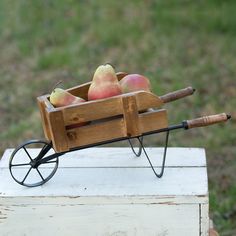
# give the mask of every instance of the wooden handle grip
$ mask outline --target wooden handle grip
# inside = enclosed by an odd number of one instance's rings
[[[179,90],[166,94],[162,96],[160,96],[161,100],[165,103],[167,103],[184,97],[191,95],[195,92],[195,88],[194,90],[192,87],[189,87]]]
[[[222,114],[218,114],[209,116],[205,116],[203,117],[190,120],[186,120],[185,123],[186,121],[187,128],[191,128],[200,127],[206,126],[218,123],[227,121],[230,117],[231,116],[224,113],[220,113]]]

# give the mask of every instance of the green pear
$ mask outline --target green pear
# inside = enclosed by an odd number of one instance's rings
[[[114,69],[110,64],[105,64],[107,65],[100,65],[96,70],[94,74],[93,79],[88,91],[88,100],[93,100],[111,97],[113,96],[120,95],[121,93],[121,87],[120,85]]]
[[[73,104],[77,104],[80,103],[85,102],[85,100],[79,97],[73,95],[67,91],[61,88],[55,88],[52,92],[50,96],[50,102],[56,107],[60,107],[69,105]]]

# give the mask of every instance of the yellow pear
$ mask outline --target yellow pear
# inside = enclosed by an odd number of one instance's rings
[[[50,102],[56,107],[60,107],[69,105],[73,104],[77,104],[80,103],[85,102],[85,100],[79,97],[73,95],[67,91],[61,88],[55,88],[52,92],[50,96]]]

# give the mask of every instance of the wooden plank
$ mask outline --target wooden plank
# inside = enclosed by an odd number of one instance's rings
[[[166,168],[163,176],[160,180],[155,176],[150,168],[118,168],[114,167],[102,168],[71,168],[60,168],[52,179],[47,183],[41,187],[28,189],[15,183],[10,174],[8,169],[2,169],[0,173],[1,182],[0,183],[0,196],[4,197],[9,196],[81,196],[152,196],[199,196],[199,197],[208,195],[206,168],[201,167],[185,168]],[[24,176],[26,172],[25,168],[20,168],[14,172],[18,176]],[[32,181],[37,177],[33,175],[30,180]],[[34,171],[37,175],[36,170],[32,170],[32,175]],[[159,172],[160,168],[155,169]]]
[[[136,99],[137,106],[137,110],[142,111],[146,109],[151,108],[159,107],[162,102],[158,97],[151,93],[146,92],[142,91],[137,92],[124,94],[116,96],[109,98],[96,100],[74,105],[67,106],[67,107],[58,108],[55,110],[59,110],[63,111],[63,113],[66,126],[67,125],[75,124],[76,123],[89,121],[111,117],[123,114],[123,105],[122,100],[129,99],[130,103],[132,99],[126,97],[132,97]]]
[[[69,150],[68,141],[65,126],[63,116],[61,111],[52,111],[54,112],[49,112],[49,127],[53,144],[54,149],[56,152],[60,152]]]
[[[90,88],[91,82],[86,82],[88,83],[84,83],[73,87],[66,90],[75,96],[78,96],[86,100],[88,100],[88,95],[87,97],[89,86]]]
[[[124,129],[124,119],[122,118],[117,118],[119,119],[115,119],[107,121],[102,121],[94,122],[88,125],[73,129],[69,130],[67,130],[67,135],[69,144],[69,148],[72,148],[90,144],[94,144],[99,142],[106,141],[118,138],[125,137],[126,133]]]
[[[60,157],[59,169],[64,167],[68,168],[72,167],[77,168],[81,167],[92,168],[99,167],[97,168],[114,167],[128,167],[132,168],[145,167],[150,167],[148,162],[143,153],[138,159],[129,147],[94,147],[77,151],[69,152]],[[169,147],[167,150],[166,163],[166,167],[192,168],[193,167],[206,167],[206,159],[205,150],[202,148],[183,148]],[[159,148],[153,147],[146,147],[146,151],[149,155],[150,159],[155,167],[161,167],[164,148],[160,147]],[[0,168],[8,168],[9,159],[14,149],[6,149],[0,162]],[[40,149],[29,149],[28,152],[33,156],[39,153]],[[19,160],[19,162],[24,161],[24,157],[22,154],[22,160]]]
[[[7,166],[9,157],[13,150],[6,150],[0,163],[0,235],[17,235],[21,234],[28,235],[45,235],[49,233],[53,235],[78,235],[78,231],[84,235],[192,235],[207,235],[208,229],[208,190],[205,154],[204,149],[192,148],[169,148],[167,154],[167,166],[163,178],[157,179],[153,174],[144,157],[134,158],[129,148],[91,148],[76,152],[72,152],[60,157],[60,163],[58,171],[52,180],[41,187],[35,188],[27,188],[19,185],[12,180]],[[163,148],[147,148],[153,161],[163,154]],[[25,173],[26,169],[21,166],[17,173]],[[30,149],[29,153],[39,151],[39,149]],[[46,170],[45,165],[42,172]]]
[[[123,100],[123,107],[124,121],[125,125],[126,133],[128,137],[137,136],[141,134],[139,128],[139,121],[138,110],[135,97],[131,95],[132,96],[127,96],[123,97],[122,102]]]
[[[13,236],[24,235],[79,235],[84,235],[88,236],[101,235],[111,236],[118,235],[141,236],[146,235],[173,235],[177,236],[188,235],[199,235],[197,222],[199,217],[198,212],[198,205],[158,205],[152,204],[130,205],[103,205],[99,204],[95,205],[72,205],[68,204],[56,205],[31,205],[30,204],[17,206],[1,206],[0,209],[2,212],[0,232],[1,235],[9,235]]]
[[[162,100],[156,95],[152,93],[143,91],[138,91],[140,92],[134,93],[136,97],[137,104],[139,111],[141,110],[145,110],[149,108],[160,108],[164,104]]]
[[[45,113],[46,113],[45,107],[44,100],[42,97],[38,97],[37,100],[40,113],[41,117],[42,123],[44,134],[47,140],[50,140],[51,139],[49,130],[49,126],[47,118]]]
[[[69,125],[78,123],[83,122],[96,120],[115,116],[122,114],[123,110],[122,109],[122,99],[119,97],[113,97],[109,99],[103,99],[96,101],[91,101],[77,105],[67,107],[63,109],[62,110],[65,123],[65,125]]]
[[[161,109],[161,110],[152,111],[139,114],[139,124],[140,132],[143,133],[147,132],[161,129],[166,128],[168,127],[167,112],[165,109]]]
[[[170,205],[193,204],[209,204],[208,196],[200,196],[196,195],[180,196],[160,195],[162,196],[156,195],[147,195],[125,196],[122,197],[120,196],[71,196],[67,195],[63,196],[30,196],[28,193],[28,196],[17,196],[17,191],[16,194],[12,196],[0,196],[0,202],[4,200],[4,205],[13,205],[17,206],[26,205],[64,205],[62,204],[71,205],[95,205],[99,204],[108,205],[136,204],[158,204],[162,205],[163,204]]]
[[[209,222],[209,204],[207,203],[205,204],[199,204],[200,218],[200,235],[203,236],[209,236],[208,231],[210,227]]]
[[[205,153],[204,149],[194,148],[169,148],[167,154],[167,166],[164,175],[161,179],[157,179],[154,175],[147,162],[146,158],[143,157],[137,158],[133,156],[130,149],[126,148],[91,148],[76,152],[72,152],[60,157],[59,169],[53,178],[46,184],[39,188],[26,188],[15,183],[10,175],[8,168],[8,163],[9,157],[13,150],[6,150],[1,161],[0,181],[0,196],[4,198],[18,196],[75,196],[86,197],[107,196],[102,200],[110,202],[109,195],[117,203],[121,201],[118,196],[122,195],[122,191],[126,197],[135,196],[138,200],[131,199],[136,203],[146,201],[159,203],[161,198],[166,199],[170,202],[206,202],[208,191]],[[151,159],[155,164],[159,164],[154,160],[159,160],[163,153],[163,148],[147,148]],[[34,152],[37,150],[33,149],[28,152]],[[129,202],[128,198],[122,201]],[[147,197],[143,198],[144,194]]]

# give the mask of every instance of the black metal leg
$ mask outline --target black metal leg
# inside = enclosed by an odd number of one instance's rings
[[[166,156],[168,144],[169,132],[170,131],[167,131],[166,136],[164,151],[162,164],[160,173],[157,173],[147,153],[143,145],[143,143],[140,137],[138,137],[139,143],[140,143],[140,147],[141,147],[150,165],[155,175],[159,178],[161,178],[163,175],[165,166]]]
[[[134,154],[138,157],[141,155],[142,151],[142,145],[141,147],[140,142],[143,143],[143,136],[141,136],[140,139],[138,138],[139,139],[139,143],[138,152],[135,151],[137,150],[135,150],[133,145],[130,138],[129,140],[128,138],[129,143]]]

